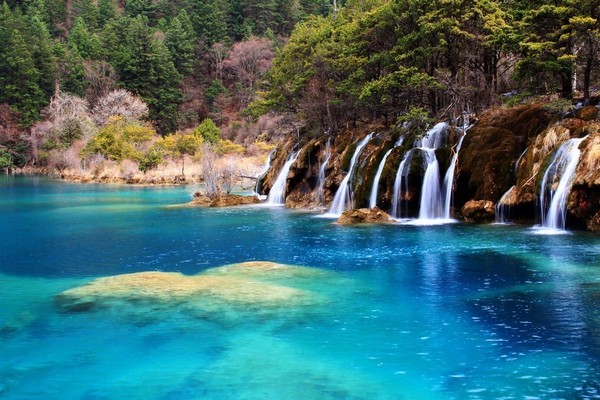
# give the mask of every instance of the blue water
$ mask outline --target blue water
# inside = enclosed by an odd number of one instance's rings
[[[583,233],[555,236],[538,235],[527,227],[457,225],[340,227],[310,213],[276,208],[254,207],[219,209],[172,207],[189,201],[194,187],[143,187],[69,184],[44,178],[1,176],[0,185],[0,399],[518,399],[575,399],[600,397],[600,237]],[[174,303],[166,307],[132,303],[84,312],[67,312],[56,305],[55,296],[66,289],[77,287],[99,277],[143,271],[178,271],[190,276],[219,266],[253,259],[304,266],[328,273],[316,280],[290,283],[328,301],[303,312],[283,304],[272,310],[217,312],[198,317]]]

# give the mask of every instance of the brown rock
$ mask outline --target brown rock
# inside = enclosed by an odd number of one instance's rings
[[[600,211],[597,213],[591,218],[589,220],[587,223],[587,230],[591,232],[598,233],[600,233]]]
[[[599,111],[597,107],[593,106],[586,106],[581,109],[577,112],[576,117],[585,121],[592,121],[598,119],[599,113]]]
[[[347,225],[353,224],[368,223],[372,224],[375,223],[389,223],[393,222],[393,220],[390,215],[389,215],[377,207],[372,208],[367,208],[348,210],[342,213],[342,214],[337,221],[338,224]]]
[[[235,195],[230,194],[228,195],[219,195],[214,197],[210,197],[202,194],[200,192],[196,192],[192,201],[190,204],[205,207],[229,207],[234,206],[256,204],[260,203],[260,199],[255,195],[251,196]]]
[[[465,221],[478,223],[485,222],[492,222],[495,218],[495,210],[494,203],[490,201],[486,200],[470,200],[462,207],[461,211]]]

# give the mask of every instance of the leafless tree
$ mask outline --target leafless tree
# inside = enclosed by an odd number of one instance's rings
[[[201,152],[201,163],[203,180],[205,184],[206,195],[212,198],[217,197],[220,193],[220,188],[221,172],[218,167],[218,156],[212,145],[206,143],[202,145]]]
[[[87,60],[84,65],[85,67],[85,75],[90,84],[86,94],[88,101],[93,105],[101,98],[106,96],[110,91],[116,89],[117,76],[115,71],[111,64],[105,61]]]
[[[220,43],[216,43],[212,45],[210,50],[211,62],[212,62],[215,75],[215,78],[222,82],[223,80],[223,74],[224,62],[227,57],[229,52],[227,48],[224,44]]]
[[[223,63],[225,69],[234,77],[236,81],[242,85],[241,98],[243,104],[249,103],[256,90],[257,85],[269,69],[272,63],[274,56],[273,45],[268,39],[262,38],[250,38],[245,41],[236,43],[232,48],[227,59]]]
[[[129,92],[123,89],[119,89],[110,92],[99,100],[93,110],[93,118],[96,123],[100,125],[105,124],[109,117],[116,115],[122,115],[126,120],[139,121],[145,118],[148,112],[148,107],[141,98],[135,96]]]

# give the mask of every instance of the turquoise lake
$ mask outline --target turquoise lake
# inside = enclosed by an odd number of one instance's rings
[[[45,178],[1,176],[0,181],[0,399],[163,399],[575,399],[600,398],[600,237],[582,232],[559,235],[540,235],[529,227],[456,224],[433,226],[394,225],[349,227],[336,225],[314,213],[263,207],[216,209],[171,207],[188,202],[196,187],[145,187],[71,184]],[[171,271],[192,275],[228,264],[259,260],[302,266],[316,272],[315,277],[289,278],[285,284],[318,298],[312,307],[289,307],[283,303],[269,310],[214,309],[197,315],[176,302],[163,305],[124,303],[120,306],[69,312],[57,306],[56,295],[101,277],[147,271]]]

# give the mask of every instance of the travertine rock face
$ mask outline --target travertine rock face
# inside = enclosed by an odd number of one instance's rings
[[[525,223],[537,223],[540,212],[540,187],[545,172],[560,146],[570,139],[587,137],[580,145],[581,154],[567,203],[567,228],[586,228],[595,231],[600,210],[600,132],[599,109],[588,105],[566,119],[542,103],[489,110],[479,116],[464,138],[456,166],[452,191],[453,207],[458,210],[466,206],[464,216],[468,221],[494,221],[489,204],[497,204],[510,187],[515,187],[502,203],[510,207],[508,219]],[[395,217],[418,217],[425,162],[422,152],[414,148],[416,142],[425,132],[425,127],[364,127],[334,133],[330,138],[331,156],[326,169],[326,178],[321,186],[318,181],[319,167],[324,159],[327,137],[321,137],[307,141],[301,148],[296,162],[291,167],[287,183],[286,206],[294,208],[328,208],[349,168],[349,162],[355,150],[357,141],[371,131],[376,132],[360,154],[351,183],[355,208],[359,209],[367,206],[376,171],[385,153],[391,149],[380,178],[377,205],[387,212],[396,211]],[[448,169],[462,130],[450,129],[446,144],[435,151],[441,178]],[[295,138],[283,147],[274,164],[272,175],[276,174],[297,141]],[[354,209],[339,223],[357,223],[369,218]],[[399,166],[406,157],[401,189],[395,188],[395,180]],[[268,188],[271,178],[267,178],[264,184]],[[473,200],[480,203],[468,203]]]

